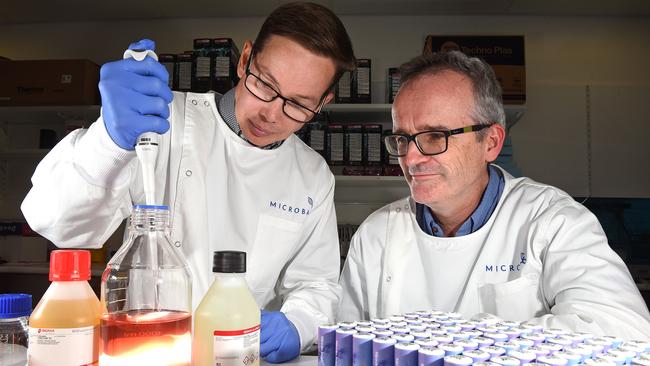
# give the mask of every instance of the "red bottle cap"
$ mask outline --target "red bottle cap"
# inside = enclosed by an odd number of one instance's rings
[[[91,271],[90,252],[86,250],[55,250],[51,252],[50,259],[49,281],[86,281],[90,279]]]

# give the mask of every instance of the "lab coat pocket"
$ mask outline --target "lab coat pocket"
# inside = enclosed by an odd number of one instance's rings
[[[479,289],[482,312],[493,314],[503,319],[508,320],[524,321],[542,314],[545,312],[539,287],[539,275],[535,273],[528,273],[514,280],[502,283],[483,284]]]
[[[282,218],[262,213],[259,217],[255,241],[249,252],[248,268],[250,269],[248,278],[250,287],[260,305],[264,305],[273,299],[275,286],[284,267],[296,250],[301,230],[301,224]]]

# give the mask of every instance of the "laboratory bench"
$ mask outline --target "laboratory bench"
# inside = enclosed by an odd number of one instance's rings
[[[317,356],[313,355],[302,355],[297,358],[291,361],[283,363],[282,365],[307,366],[310,366],[317,365],[318,361]],[[268,362],[262,359],[260,364],[263,365],[275,365]]]

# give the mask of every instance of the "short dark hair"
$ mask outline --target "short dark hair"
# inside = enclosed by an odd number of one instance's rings
[[[473,117],[478,124],[485,124],[500,123],[505,129],[505,113],[503,108],[501,87],[492,68],[484,61],[475,57],[470,57],[459,51],[451,51],[447,52],[436,52],[416,57],[400,66],[401,88],[411,81],[423,75],[434,75],[444,71],[453,71],[467,77],[472,83],[475,102]]]
[[[351,41],[344,26],[340,20],[332,11],[325,7],[317,4],[305,2],[295,2],[285,4],[277,8],[267,17],[260,30],[255,41],[253,49],[255,53],[261,52],[266,42],[271,35],[283,36],[289,38],[314,53],[331,59],[335,62],[336,70],[332,85],[336,84],[344,72],[354,70],[356,63]]]

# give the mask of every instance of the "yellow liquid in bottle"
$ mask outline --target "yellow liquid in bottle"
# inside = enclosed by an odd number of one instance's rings
[[[214,282],[202,300],[195,313],[194,320],[193,354],[192,362],[193,366],[215,366],[215,356],[219,356],[220,350],[215,348],[215,331],[223,332],[249,330],[254,329],[260,325],[260,310],[248,288],[243,275],[217,273]],[[256,346],[249,347],[247,351],[242,346],[241,351],[250,354],[253,348],[258,352],[253,356],[254,360],[247,366],[259,366],[260,362],[259,355],[259,329],[255,340],[254,332],[249,333],[246,343],[257,342]],[[223,366],[229,366],[227,361]],[[238,344],[234,340],[232,344]]]
[[[64,329],[94,327],[92,347],[92,365],[97,365],[99,356],[99,325],[101,313],[101,306],[99,301],[92,289],[86,281],[72,281],[68,282],[53,282],[35,308],[29,319],[29,329],[42,328]],[[52,353],[50,360],[56,360],[58,356]],[[41,363],[30,361],[30,365]]]

